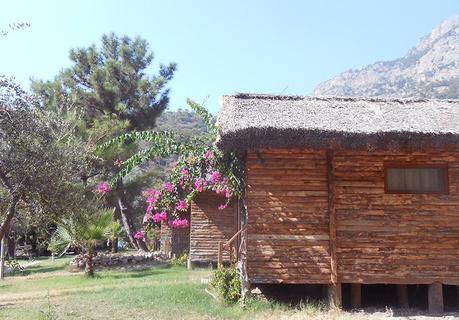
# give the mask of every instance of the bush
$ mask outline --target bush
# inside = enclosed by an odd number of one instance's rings
[[[183,253],[177,255],[172,258],[171,263],[175,266],[186,266],[187,264],[188,258],[188,254],[187,252],[183,252]]]
[[[233,304],[239,301],[241,297],[241,285],[240,278],[235,267],[219,267],[214,273],[210,285],[215,289],[222,300],[229,304]]]
[[[14,260],[7,260],[5,263],[6,266],[12,270],[13,275],[17,274],[19,273],[24,274],[24,269],[19,263],[17,260],[13,259]]]

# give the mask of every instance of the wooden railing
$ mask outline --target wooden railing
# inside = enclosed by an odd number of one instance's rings
[[[226,242],[222,241],[219,241],[218,252],[217,265],[220,267],[223,263],[223,254],[225,249],[229,249],[230,257],[230,263],[232,263],[234,258],[233,253],[233,252],[237,250],[233,250],[234,248],[233,244],[240,234],[244,231],[246,227],[243,227]]]

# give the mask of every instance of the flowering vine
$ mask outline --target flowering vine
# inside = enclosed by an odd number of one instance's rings
[[[235,166],[234,162],[238,160],[234,155],[230,156],[211,145],[206,148],[198,148],[190,150],[187,154],[180,155],[178,160],[167,182],[163,184],[162,189],[152,189],[145,192],[147,206],[145,215],[143,221],[146,228],[151,228],[164,222],[168,223],[171,228],[185,228],[189,226],[188,220],[181,215],[189,209],[192,200],[200,193],[210,191],[220,194],[223,198],[222,202],[217,208],[221,210],[225,209],[234,195],[239,195],[239,184],[228,178],[236,176],[232,170]]]
[[[222,202],[217,209],[224,210],[234,196],[240,196],[242,189],[242,171],[239,158],[234,152],[223,152],[214,145],[218,130],[212,120],[212,116],[205,108],[188,99],[188,104],[202,119],[208,127],[208,134],[197,137],[188,137],[180,136],[173,132],[159,132],[155,131],[135,132],[122,135],[97,147],[102,150],[116,144],[128,142],[132,143],[138,140],[150,141],[154,144],[146,150],[142,150],[123,162],[119,161],[115,165],[121,167],[118,173],[110,183],[104,182],[97,187],[97,193],[104,194],[110,191],[110,186],[133,170],[135,167],[148,160],[173,156],[177,156],[177,161],[168,180],[158,189],[152,189],[144,191],[146,199],[146,210],[143,220],[145,230],[149,230],[163,223],[167,223],[171,228],[185,228],[189,226],[189,221],[184,216],[194,198],[201,193],[211,191],[222,196]],[[139,231],[135,234],[142,239],[145,235],[145,231]]]

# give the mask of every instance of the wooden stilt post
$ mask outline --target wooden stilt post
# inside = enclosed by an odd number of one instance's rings
[[[438,314],[443,313],[444,309],[443,298],[443,289],[442,284],[438,282],[433,282],[435,283],[430,284],[428,288],[428,305],[429,313],[434,314]]]
[[[362,304],[361,301],[361,284],[357,283],[353,283],[352,285],[351,283],[351,307],[354,308],[360,308]]]
[[[341,283],[338,282],[337,260],[336,249],[336,220],[335,197],[335,181],[333,161],[334,153],[332,149],[327,149],[326,153],[327,165],[328,198],[329,227],[329,236],[330,258],[331,282],[329,286],[329,300],[330,306],[337,308],[341,308],[342,302]]]
[[[338,308],[338,309],[342,307],[342,297],[341,284],[339,283],[337,284],[330,284],[328,288],[328,297],[329,303],[331,308]]]
[[[406,284],[399,284],[401,285],[397,285],[397,290],[398,306],[401,308],[409,308],[408,292],[408,288]]]
[[[456,286],[456,293],[457,291],[456,299],[457,307],[459,310],[459,286]]]

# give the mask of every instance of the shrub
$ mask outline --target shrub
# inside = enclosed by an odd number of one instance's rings
[[[240,278],[235,267],[219,267],[214,273],[210,284],[217,292],[221,299],[225,302],[229,304],[233,304],[239,301],[241,297],[241,285]]]
[[[7,260],[5,263],[6,266],[12,270],[13,274],[15,274],[19,273],[24,274],[24,269],[19,263],[17,260],[13,259],[14,260]]]
[[[188,253],[186,252],[184,252],[177,255],[172,258],[171,263],[175,266],[185,266],[187,265],[188,257]]]

